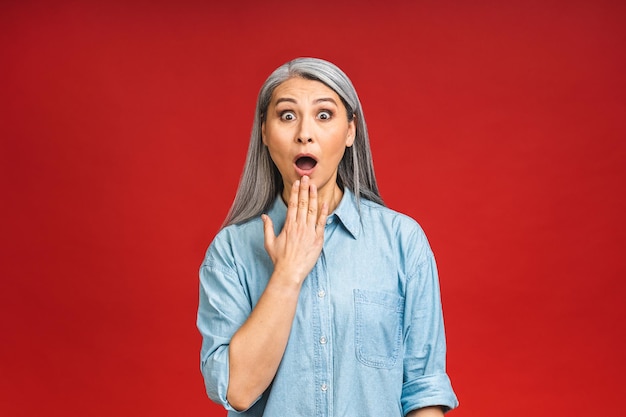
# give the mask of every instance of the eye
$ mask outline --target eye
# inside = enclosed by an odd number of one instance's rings
[[[281,112],[280,116],[281,120],[286,121],[290,121],[295,120],[295,116],[294,112],[290,111],[283,111],[285,112]]]
[[[322,120],[327,120],[331,118],[333,113],[327,110],[323,110],[318,114],[318,118]]]

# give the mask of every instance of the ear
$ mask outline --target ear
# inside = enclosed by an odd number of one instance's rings
[[[266,133],[265,126],[265,122],[262,122],[261,130],[262,136],[262,138],[263,144],[267,146],[266,139]]]
[[[349,123],[348,128],[346,140],[346,147],[351,147],[353,144],[355,140],[356,134],[356,114]]]

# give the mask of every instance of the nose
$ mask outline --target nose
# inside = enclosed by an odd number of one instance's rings
[[[313,129],[311,122],[308,118],[304,118],[300,120],[299,127],[297,132],[296,141],[303,144],[306,143],[313,143],[313,135],[312,133]]]

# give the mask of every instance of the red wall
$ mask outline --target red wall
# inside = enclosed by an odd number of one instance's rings
[[[368,3],[361,0],[348,3],[225,2],[218,6],[199,1],[114,3],[5,1],[0,4],[0,169],[2,233],[0,272],[0,416],[224,416],[205,396],[198,363],[200,339],[195,329],[198,266],[233,197],[245,155],[257,91],[267,75],[279,64],[298,56],[318,56],[334,61],[351,76],[360,94],[369,123],[376,168],[383,195],[389,205],[418,219],[428,233],[439,262],[449,348],[449,371],[462,405],[454,416],[618,415],[626,391],[624,382],[626,206],[626,108],[624,2],[611,1],[456,2],[452,0]]]

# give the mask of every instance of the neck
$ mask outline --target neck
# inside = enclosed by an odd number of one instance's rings
[[[318,191],[318,198],[320,202],[328,204],[328,212],[329,214],[333,212],[339,204],[343,196],[343,190],[335,183],[330,189]]]

